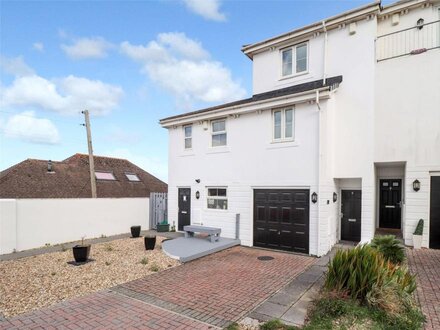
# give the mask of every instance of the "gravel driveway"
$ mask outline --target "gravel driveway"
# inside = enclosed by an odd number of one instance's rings
[[[14,260],[0,262],[0,314],[9,317],[32,310],[51,305],[57,302],[70,298],[80,296],[140,278],[159,271],[179,265],[177,261],[166,256],[161,249],[162,237],[157,237],[156,250],[146,252],[142,238],[128,238],[92,245],[90,258],[95,260],[80,266],[75,266],[68,263],[74,260],[71,249],[61,252],[51,253]]]

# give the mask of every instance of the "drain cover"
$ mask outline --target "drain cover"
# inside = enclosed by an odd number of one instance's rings
[[[275,257],[267,256],[261,256],[256,258],[259,260],[264,261],[273,260],[274,258]]]

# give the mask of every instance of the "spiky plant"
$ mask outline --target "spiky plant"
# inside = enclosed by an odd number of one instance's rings
[[[405,259],[405,255],[403,246],[400,243],[393,235],[379,235],[374,238],[371,243],[371,247],[379,252],[383,255],[385,259],[395,264],[401,264]]]

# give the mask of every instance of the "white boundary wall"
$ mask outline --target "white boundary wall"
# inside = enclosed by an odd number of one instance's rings
[[[149,229],[149,198],[100,198],[96,199],[84,198],[82,199],[0,199],[0,254],[3,254],[35,248],[50,244],[57,244],[80,240],[82,237],[91,238],[99,237],[103,235],[107,236],[130,232],[130,225],[141,225],[143,230]]]

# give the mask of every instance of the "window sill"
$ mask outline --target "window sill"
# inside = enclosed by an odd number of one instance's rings
[[[265,148],[268,149],[274,149],[287,148],[298,147],[299,145],[299,143],[300,142],[291,140],[292,141],[287,140],[283,141],[273,141]]]
[[[290,79],[295,78],[301,76],[308,75],[310,73],[307,69],[307,71],[303,72],[290,75],[286,76],[282,76],[277,80],[281,81]]]
[[[211,212],[209,211],[218,212],[224,212],[226,211],[227,213],[228,209],[217,209],[205,208],[205,211]]]
[[[221,146],[217,147],[209,147],[207,151],[205,152],[208,154],[225,153],[229,153],[230,151],[230,149],[226,146]]]
[[[184,151],[178,156],[181,157],[195,156],[195,153],[191,150],[186,150],[188,151]]]

